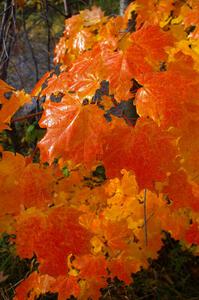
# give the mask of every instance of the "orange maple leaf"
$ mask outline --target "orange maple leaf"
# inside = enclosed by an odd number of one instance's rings
[[[45,275],[41,275],[37,272],[33,272],[30,276],[20,283],[20,285],[16,287],[15,293],[14,300],[22,300],[26,299],[33,300],[42,294],[44,294],[51,291],[51,285],[55,282],[55,278],[52,277],[46,274]]]
[[[182,127],[187,117],[188,111],[186,105],[192,102],[193,104],[198,99],[199,87],[199,78],[195,72],[195,79],[189,77],[189,72],[188,74],[173,70],[169,70],[165,72],[159,72],[151,74],[146,74],[140,82],[144,86],[139,89],[136,95],[136,105],[139,115],[146,117],[146,116],[150,116],[154,121],[163,126],[167,127],[171,126]]]
[[[25,93],[23,90],[19,91],[15,91],[11,90],[10,92],[11,92],[10,98],[11,99],[7,100],[4,95],[4,100],[0,99],[0,104],[2,101],[3,105],[0,111],[0,131],[6,129],[10,129],[9,124],[12,117],[17,111],[18,109],[26,103],[30,102],[31,100],[31,99],[30,95]]]
[[[73,276],[68,277],[64,276],[59,276],[55,279],[57,280],[52,284],[51,291],[51,292],[55,292],[58,293],[58,300],[62,300],[67,299],[72,295],[76,297],[78,297],[78,296],[80,292],[80,286],[78,285],[77,278]]]
[[[130,90],[132,86],[132,81],[134,73],[133,70],[128,62],[129,56],[128,58],[128,54],[130,54],[130,52],[119,50],[114,52],[110,51],[106,51],[103,56],[104,60],[104,64],[105,72],[106,72],[105,79],[109,81],[110,87],[110,93],[113,94],[116,99],[120,101],[123,100],[127,100],[132,97]]]
[[[30,258],[36,253],[40,265],[39,269],[42,274],[47,274],[54,276],[65,275],[68,269],[67,264],[67,256],[70,254],[77,255],[89,253],[91,233],[79,224],[79,218],[80,214],[78,210],[62,206],[52,208],[48,211],[41,211],[35,208],[28,209],[17,217],[16,230],[17,233],[16,244],[17,253],[24,258]]]
[[[82,162],[89,165],[91,163],[99,159],[102,153],[102,142],[106,127],[106,121],[103,115],[103,111],[99,109],[96,105],[82,105],[79,100],[78,100],[68,96],[63,99],[61,103],[53,103],[49,101],[44,104],[44,113],[40,122],[40,127],[47,127],[47,133],[43,139],[39,142],[39,146],[42,160],[52,162],[56,158],[62,156],[64,160],[68,160],[72,159],[73,161],[78,163]]]
[[[143,58],[147,58],[147,60],[151,59],[153,64],[155,60],[160,61],[167,59],[166,48],[173,45],[174,43],[174,39],[170,33],[164,31],[157,25],[151,25],[145,24],[142,28],[131,34],[130,39],[132,40],[133,44],[137,45],[139,48],[140,54]]]

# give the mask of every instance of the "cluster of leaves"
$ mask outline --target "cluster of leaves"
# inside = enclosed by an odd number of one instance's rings
[[[132,275],[133,282],[129,285],[127,285],[122,281],[116,278],[107,280],[107,287],[102,290],[100,299],[103,300],[133,299],[138,300],[143,299],[152,299],[156,298],[163,299],[197,299],[198,295],[198,277],[199,257],[194,257],[191,250],[183,250],[179,242],[171,238],[167,233],[163,241],[163,246],[159,252],[158,250],[158,259],[149,261],[149,267],[146,269],[142,268],[138,273]],[[1,278],[0,287],[0,295],[4,295],[6,299],[11,299],[14,293],[14,286],[16,285],[28,275],[37,266],[33,257],[32,261],[26,259],[22,260],[15,256],[14,244],[9,242],[9,236],[4,234],[0,242],[0,249],[1,255],[0,266],[0,270],[3,270],[5,274],[9,274],[9,276],[5,275]],[[39,296],[37,300],[58,300],[58,293],[47,293]],[[75,297],[71,296],[70,300],[76,299]]]
[[[16,154],[2,150],[2,158],[0,162],[1,196],[1,207],[0,229],[17,236],[14,240],[17,255],[24,259],[30,259],[35,255],[39,264],[38,269],[32,273],[16,288],[15,300],[33,299],[47,293],[58,293],[58,300],[64,300],[72,295],[80,299],[100,299],[100,289],[106,287],[108,276],[112,280],[116,277],[127,284],[131,283],[131,274],[148,265],[148,257],[155,258],[162,244],[161,236],[162,230],[166,230],[188,247],[193,244],[199,245],[199,159],[199,124],[198,23],[198,1],[153,1],[137,0],[130,5],[123,17],[105,17],[102,11],[98,8],[83,11],[78,15],[66,20],[64,33],[55,50],[55,62],[57,67],[43,76],[29,96],[22,91],[16,91],[1,81],[0,99],[2,106],[0,113],[1,129],[8,130],[8,124],[18,107],[34,98],[42,105],[43,113],[39,125],[48,131],[38,144],[40,151],[40,160],[36,163],[32,163],[33,157]],[[9,91],[11,98],[5,98]],[[194,254],[198,254],[197,246]]]
[[[198,273],[199,257],[194,257],[189,250],[183,250],[179,242],[171,238],[167,233],[165,238],[163,241],[164,245],[158,253],[158,259],[150,260],[148,269],[141,269],[140,271],[133,275],[133,283],[128,286],[125,286],[124,282],[120,281],[116,278],[112,281],[109,280],[109,285],[102,292],[101,300],[106,299],[133,299],[137,300],[142,299],[176,299],[192,299],[194,300],[198,298]]]

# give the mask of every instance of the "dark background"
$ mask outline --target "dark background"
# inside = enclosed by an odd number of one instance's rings
[[[64,19],[76,14],[81,10],[96,5],[101,6],[107,15],[119,13],[120,2],[125,1],[113,0],[27,0],[15,0],[13,5],[13,0],[0,0],[0,78],[6,81],[17,89],[24,89],[29,93],[34,85],[45,72],[53,68],[53,51],[56,44],[64,29]]]

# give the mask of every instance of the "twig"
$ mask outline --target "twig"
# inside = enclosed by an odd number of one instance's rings
[[[10,5],[0,13],[0,16],[4,15],[7,11],[11,8],[12,4]]]
[[[68,12],[68,7],[67,0],[63,0],[64,4],[64,7],[65,15],[68,15],[69,11]]]
[[[147,189],[144,189],[144,235],[145,241],[145,245],[146,247],[148,243],[148,239],[147,224],[147,210],[146,206],[147,202],[146,204],[147,200]]]
[[[155,213],[153,211],[147,219],[146,218],[146,223],[148,223],[150,219],[154,216]],[[142,224],[141,228],[144,228],[145,224],[144,222],[143,225]]]
[[[68,18],[68,14],[64,13],[58,8],[52,4],[50,3],[48,3],[48,6],[52,8],[54,8],[52,9],[58,12],[63,16],[66,18]]]
[[[86,6],[88,5],[92,5],[92,0],[87,1],[83,0],[80,0],[76,2],[79,2]],[[90,3],[87,3],[88,2]]]
[[[0,296],[1,296],[3,300],[9,300],[9,298],[7,297],[3,288],[0,288]]]
[[[36,146],[32,153],[30,157],[31,157],[31,161],[33,161],[34,157],[39,149],[38,146]]]
[[[24,120],[38,116],[42,114],[43,112],[44,111],[39,111],[41,112],[38,112],[30,114],[17,118],[11,120],[11,123],[19,122]]]

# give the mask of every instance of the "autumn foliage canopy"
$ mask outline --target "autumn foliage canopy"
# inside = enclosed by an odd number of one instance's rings
[[[105,287],[107,278],[117,277],[127,284],[132,281],[131,274],[137,272],[141,266],[146,267],[148,257],[154,258],[161,246],[162,231],[169,231],[174,238],[181,240],[185,247],[199,244],[199,31],[199,8],[198,1],[138,0],[131,3],[123,16],[106,17],[100,8],[94,7],[90,10],[85,10],[65,21],[65,30],[55,49],[55,69],[45,74],[36,85],[31,94],[16,90],[4,82],[0,81],[0,130],[9,130],[9,125],[15,112],[34,97],[42,104],[43,113],[38,125],[47,130],[45,135],[39,142],[40,162],[32,163],[32,157],[1,150],[2,156],[0,163],[1,194],[0,211],[0,230],[15,234],[16,253],[22,258],[30,258],[35,255],[39,264],[38,269],[17,286],[14,300],[32,299],[48,292],[58,293],[58,300],[66,300],[71,294],[80,299],[99,299],[101,287]],[[100,176],[95,172],[104,168],[106,172]]]

